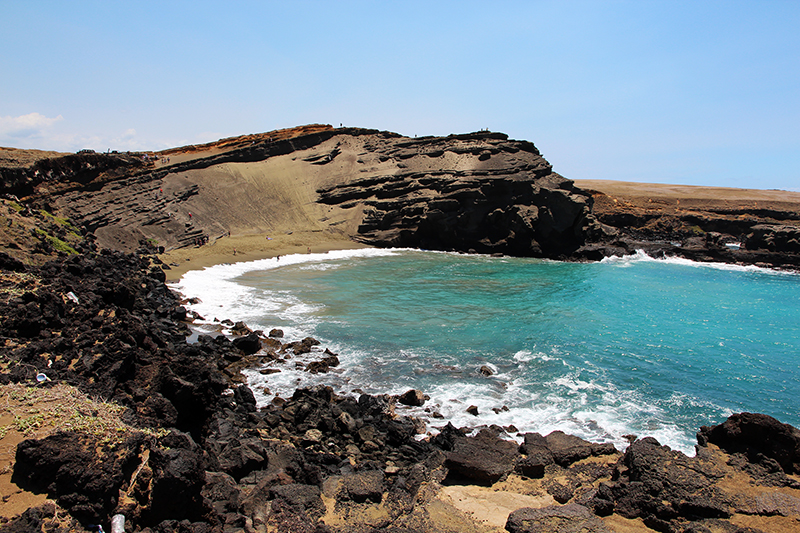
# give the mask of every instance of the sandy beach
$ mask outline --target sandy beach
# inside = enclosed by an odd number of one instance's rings
[[[219,264],[251,261],[293,254],[314,253],[322,253],[334,250],[359,249],[367,246],[357,242],[343,239],[339,240],[330,238],[329,234],[312,231],[300,231],[289,234],[277,235],[251,234],[222,237],[205,245],[178,249],[158,256],[170,269],[165,271],[169,283],[177,282],[189,270],[199,270]]]

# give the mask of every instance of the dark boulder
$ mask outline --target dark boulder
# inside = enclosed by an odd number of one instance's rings
[[[782,423],[774,418],[764,414],[750,413],[740,413],[730,416],[724,423],[714,426],[702,426],[698,435],[698,441],[702,447],[709,443],[716,445],[728,453],[741,453],[746,455],[751,462],[761,462],[760,456],[775,459],[786,474],[800,474],[800,430],[790,425]]]
[[[732,513],[730,502],[714,483],[724,475],[711,461],[706,461],[701,455],[691,458],[660,444],[654,438],[648,437],[636,441],[629,446],[622,461],[627,470],[616,483],[610,486],[616,512],[627,518],[641,517],[647,520],[668,522],[679,518],[693,520],[708,518],[728,518]],[[607,506],[606,502],[593,502],[600,507]]]
[[[340,494],[340,499],[349,499],[355,502],[362,503],[368,501],[380,504],[384,490],[385,477],[383,471],[372,470],[371,471],[361,472],[348,476],[344,478]]]
[[[32,492],[45,492],[73,516],[85,523],[95,523],[108,517],[117,505],[120,489],[138,463],[138,456],[145,441],[144,434],[134,434],[115,446],[101,442],[97,437],[74,432],[61,432],[39,440],[25,440],[18,445],[16,454],[12,482]]]
[[[233,338],[233,345],[247,355],[251,355],[259,351],[261,347],[260,339],[256,333],[250,333],[244,336]]]
[[[422,406],[425,401],[425,396],[423,392],[419,390],[414,389],[410,389],[398,397],[398,402],[404,405],[413,406]]]
[[[465,482],[486,485],[491,485],[508,475],[514,468],[515,462],[519,455],[517,444],[500,438],[496,432],[488,429],[483,429],[473,437],[468,437],[449,424],[431,441],[445,451],[445,465],[448,470],[447,481],[455,483]]]
[[[207,510],[202,494],[205,478],[203,454],[199,446],[186,434],[173,432],[160,440],[158,446],[151,449],[149,463],[152,474],[150,489],[149,505],[142,517],[145,523],[156,524],[167,519],[178,517],[195,521],[202,519]]]
[[[247,411],[255,411],[257,403],[254,395],[251,389],[246,385],[240,385],[234,389],[234,400],[236,404],[242,406]]]
[[[610,529],[606,527],[603,521],[589,511],[586,507],[576,504],[571,504],[562,506],[552,506],[541,508],[523,508],[510,513],[504,528],[511,533],[611,533]]]

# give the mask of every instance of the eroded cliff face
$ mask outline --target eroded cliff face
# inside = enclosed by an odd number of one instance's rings
[[[367,173],[372,175],[320,190],[320,203],[345,207],[366,206],[355,238],[369,244],[489,253],[497,252],[521,256],[554,256],[568,255],[584,243],[591,230],[598,228],[591,214],[591,197],[573,187],[572,182],[555,173],[531,142],[508,140],[506,135],[480,132],[443,138],[406,139],[377,139],[365,145],[366,152],[359,157],[362,164],[392,160],[398,169],[391,174]]]
[[[205,238],[212,240],[228,233],[327,232],[332,238],[352,239],[378,246],[396,246],[542,257],[567,257],[600,230],[591,213],[591,196],[573,187],[573,183],[556,173],[531,142],[509,140],[505,134],[482,132],[444,137],[407,138],[388,132],[318,126],[244,137],[156,154],[159,159],[148,167],[130,166],[128,172],[74,173],[64,179],[60,189],[41,182],[30,196],[54,205],[97,237],[99,246],[131,252],[147,241],[172,249],[192,245]]]

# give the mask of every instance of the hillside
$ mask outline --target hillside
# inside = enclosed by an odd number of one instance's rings
[[[692,259],[734,262],[793,268],[800,264],[800,193],[737,189],[658,185],[592,180],[574,182],[559,175],[531,142],[511,140],[503,133],[481,132],[443,137],[409,138],[385,131],[312,125],[224,139],[216,142],[145,153],[72,154],[6,149],[0,150],[0,191],[18,196],[33,207],[65,218],[94,238],[98,247],[125,251],[162,249],[165,261],[182,271],[189,261],[209,263],[287,253],[365,245],[392,246],[594,261],[613,254],[628,254],[642,248],[653,254],[681,255]]]

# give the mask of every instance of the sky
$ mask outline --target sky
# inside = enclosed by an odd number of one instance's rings
[[[157,150],[317,122],[392,131],[409,136],[463,134],[486,128],[534,143],[559,174],[571,179],[604,179],[656,183],[800,190],[800,2],[792,0],[478,1],[229,1],[154,2],[2,0],[0,10],[0,146],[64,151]]]

